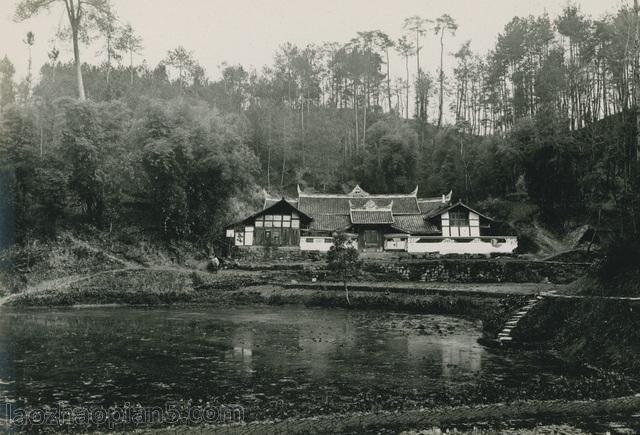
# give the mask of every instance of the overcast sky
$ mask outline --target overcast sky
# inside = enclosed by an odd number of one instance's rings
[[[497,35],[513,16],[537,15],[546,11],[554,18],[566,4],[565,0],[231,0],[113,0],[114,8],[122,22],[130,22],[143,39],[144,50],[138,61],[145,59],[149,65],[154,65],[165,56],[169,49],[182,45],[193,52],[210,77],[214,79],[220,76],[218,66],[223,62],[259,68],[270,62],[277,47],[286,41],[301,45],[329,41],[346,42],[358,31],[379,29],[396,38],[402,35],[402,22],[405,17],[416,14],[428,18],[434,18],[444,13],[450,14],[459,24],[459,31],[447,44],[448,51],[454,51],[465,40],[471,39],[473,50],[485,52],[494,45]],[[17,0],[0,0],[0,56],[8,55],[15,65],[18,79],[25,75],[27,62],[26,47],[22,42],[27,31],[34,31],[36,38],[33,57],[35,72],[47,60],[46,56],[57,28],[66,18],[60,4],[26,22],[16,23],[12,20]],[[576,2],[586,14],[596,17],[617,10],[624,0],[582,0]],[[434,72],[438,61],[437,42],[432,35],[425,40],[425,49],[421,57],[425,70]],[[62,60],[72,60],[72,54],[67,44],[58,43]],[[96,47],[84,48],[84,61],[96,62]]]

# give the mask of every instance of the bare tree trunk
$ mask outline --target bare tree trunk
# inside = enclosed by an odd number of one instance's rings
[[[362,138],[362,145],[364,149],[366,142],[367,117],[367,106],[369,105],[365,105],[364,109],[363,126],[362,133],[363,131]]]
[[[355,122],[355,139],[356,149],[358,148],[359,140],[359,129],[358,110],[357,89],[356,83],[354,82],[354,100]]]
[[[410,88],[409,75],[409,65],[408,56],[405,56],[406,70],[406,103],[405,107],[406,113],[406,119],[409,119],[409,92]]]
[[[440,128],[442,124],[443,112],[443,84],[444,80],[443,63],[443,41],[444,29],[441,29],[440,45],[441,49],[440,58],[440,74],[439,79],[440,83],[439,102],[439,111],[437,127]]]
[[[282,161],[281,180],[280,184],[281,190],[284,186],[284,182],[286,165],[286,152],[287,154],[286,145],[286,114],[284,115],[283,124],[283,157]]]
[[[133,50],[130,50],[130,85],[133,85],[134,78],[133,61]]]
[[[349,297],[349,292],[347,282],[346,278],[345,280],[344,278],[343,282],[346,298],[348,305],[351,305]]]
[[[634,74],[633,81],[633,87],[635,110],[636,139],[635,148],[635,160],[640,160],[640,109],[637,102],[640,101],[640,65],[639,61],[640,51],[640,36],[639,11],[640,9],[638,4],[638,0],[634,0],[634,17],[635,21],[634,38],[633,69]]]
[[[78,36],[78,31],[77,24],[75,24],[72,29],[73,48],[76,73],[76,80],[78,91],[78,97],[80,101],[85,101],[86,99],[82,72],[81,65],[79,45]]]
[[[389,110],[391,113],[392,107],[391,87],[390,80],[390,75],[389,54],[389,50],[390,49],[386,48],[387,69],[387,95]]]
[[[270,109],[269,113],[268,136],[268,149],[267,172],[267,190],[270,190],[270,176],[271,157],[272,135],[272,127],[271,123],[272,119],[272,114]]]

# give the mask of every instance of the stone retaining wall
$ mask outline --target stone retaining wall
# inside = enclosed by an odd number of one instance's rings
[[[505,259],[437,259],[406,262],[401,261],[389,262],[378,261],[365,263],[364,270],[376,277],[382,277],[386,280],[436,282],[486,283],[507,282],[548,282],[562,284],[568,283],[583,275],[592,264],[586,263],[567,263],[544,261],[516,260]]]
[[[365,258],[363,264],[364,280],[427,282],[489,283],[510,282],[546,282],[565,284],[573,281],[583,275],[591,267],[591,263],[577,263],[529,260],[510,258],[438,258],[432,259],[386,258],[369,259]],[[294,247],[265,248],[258,246],[249,246],[237,251],[234,258],[238,262],[232,267],[255,270],[280,270],[297,269],[306,277],[317,276],[320,280],[332,279],[331,274],[325,271],[326,265],[325,257],[315,252],[301,251]]]

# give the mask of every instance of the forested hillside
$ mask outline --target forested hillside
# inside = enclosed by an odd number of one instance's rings
[[[640,100],[638,11],[624,6],[612,15],[593,19],[568,5],[561,16],[514,17],[497,37],[495,47],[485,55],[475,54],[472,41],[455,48],[447,44],[458,25],[446,14],[431,22],[414,15],[405,21],[406,35],[387,35],[377,30],[357,32],[352,40],[304,46],[284,42],[268,67],[255,72],[240,65],[222,65],[220,73],[206,72],[187,48],[177,47],[158,65],[134,62],[144,45],[131,26],[119,27],[112,10],[94,31],[105,48],[103,64],[81,64],[82,84],[79,92],[77,65],[63,62],[55,45],[41,71],[16,84],[13,63],[23,59],[0,59],[0,162],[4,243],[55,235],[58,229],[89,225],[106,230],[130,225],[164,240],[183,239],[204,242],[218,238],[223,226],[258,205],[262,189],[285,195],[294,193],[296,184],[322,192],[343,191],[357,183],[370,192],[410,192],[418,184],[421,195],[436,195],[452,190],[455,197],[490,210],[496,217],[513,221],[535,215],[557,230],[578,223],[606,224],[622,234],[638,234],[640,199],[636,105]],[[455,61],[454,72],[422,70],[420,47],[426,42],[441,44],[443,56]],[[402,62],[406,74],[392,78],[389,67],[392,61]],[[18,10],[20,18],[29,19],[29,10]]]

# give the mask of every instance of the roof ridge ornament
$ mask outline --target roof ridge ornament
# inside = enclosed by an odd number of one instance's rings
[[[417,197],[418,193],[419,186],[417,184],[415,188],[410,194],[410,196],[414,196]]]
[[[354,188],[350,193],[349,195],[354,196],[369,196],[369,193],[365,191],[357,184]]]

